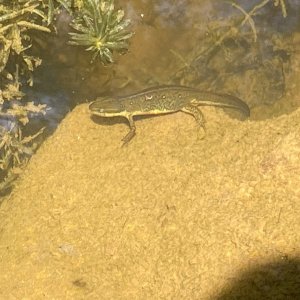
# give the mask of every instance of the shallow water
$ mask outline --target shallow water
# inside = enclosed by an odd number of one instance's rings
[[[132,38],[128,53],[122,56],[116,55],[114,64],[105,67],[100,62],[90,63],[90,55],[82,49],[66,45],[69,18],[63,13],[58,20],[58,36],[54,36],[47,44],[47,52],[43,51],[44,65],[35,73],[36,83],[29,95],[39,102],[48,104],[50,109],[41,122],[52,131],[67,112],[71,110],[76,104],[91,101],[101,95],[122,95],[136,92],[143,88],[164,84],[178,84],[196,87],[205,90],[232,94],[241,98],[252,108],[263,105],[272,105],[285,94],[286,80],[290,70],[290,58],[296,47],[293,43],[293,33],[299,29],[299,10],[300,4],[296,1],[288,1],[287,6],[287,17],[283,18],[281,7],[274,7],[273,1],[257,11],[253,19],[255,32],[249,21],[241,25],[245,17],[241,11],[229,3],[214,1],[183,0],[179,1],[166,0],[144,1],[117,1],[116,4],[123,8],[132,22],[132,30],[136,33]],[[238,5],[247,12],[263,1],[239,1]],[[35,129],[40,121],[35,121]]]
[[[241,15],[239,11],[219,1],[176,1],[124,1],[123,6],[132,20],[135,33],[128,54],[115,57],[117,63],[107,67],[97,64],[89,64],[86,52],[66,45],[66,36],[62,31],[44,54],[44,65],[36,74],[37,83],[29,96],[47,103],[53,109],[46,114],[46,119],[36,121],[35,126],[46,125],[53,130],[67,112],[78,103],[89,101],[102,94],[123,95],[154,85],[172,83],[190,85],[206,90],[229,93],[241,98],[250,105],[252,113],[251,120],[244,122],[233,120],[221,111],[204,107],[203,112],[207,122],[205,140],[197,139],[196,124],[190,116],[180,113],[137,121],[137,136],[128,147],[121,147],[121,139],[128,131],[127,125],[113,121],[101,123],[91,119],[87,105],[79,105],[67,116],[53,136],[48,139],[31,160],[11,195],[2,202],[0,212],[0,265],[0,299],[42,299],[259,299],[299,299],[300,188],[298,183],[300,171],[299,86],[300,62],[294,49],[299,43],[300,35],[295,32],[299,25],[293,15],[295,10],[288,9],[288,17],[284,19],[280,10],[272,5],[256,16],[257,43],[253,43],[254,33],[247,23],[236,31],[228,31]],[[235,34],[218,46],[211,41],[219,41],[226,34]],[[239,2],[247,10],[251,9],[248,1]],[[266,28],[266,20],[270,20],[270,28]],[[59,27],[66,27],[61,19]]]

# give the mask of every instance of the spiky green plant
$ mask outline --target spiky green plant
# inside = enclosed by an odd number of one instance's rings
[[[0,191],[11,184],[16,169],[24,164],[32,154],[35,147],[33,139],[42,132],[40,131],[35,135],[22,138],[23,125],[29,123],[29,118],[38,113],[45,113],[45,105],[36,105],[31,102],[23,102],[24,93],[21,88],[33,84],[33,73],[42,60],[29,54],[30,49],[34,43],[33,36],[34,32],[51,32],[55,27],[55,17],[64,9],[73,19],[71,26],[77,31],[71,34],[71,44],[87,46],[89,50],[94,52],[93,59],[97,57],[104,63],[112,62],[112,54],[114,50],[120,52],[128,48],[128,40],[132,34],[127,29],[130,20],[124,19],[124,12],[120,10],[114,11],[114,2],[110,0],[0,0]],[[6,182],[1,182],[6,177]]]
[[[83,6],[80,10],[77,17],[72,21],[71,25],[77,32],[70,33],[71,37],[70,44],[88,47],[85,50],[93,52],[92,61],[94,61],[98,56],[104,64],[113,62],[113,52],[116,51],[122,53],[128,49],[128,39],[134,34],[127,29],[130,23],[130,19],[124,19],[124,10],[115,10],[114,4],[114,0],[86,0],[83,4]]]

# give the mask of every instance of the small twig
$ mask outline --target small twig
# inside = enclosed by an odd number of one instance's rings
[[[246,12],[242,7],[235,3],[231,3],[231,5],[241,11],[245,16],[244,20],[242,21],[241,26],[245,24],[246,21],[248,21],[251,28],[253,32],[254,40],[255,43],[257,40],[257,32],[256,30],[254,21],[251,15]]]
[[[280,5],[282,12],[282,14],[284,18],[287,17],[287,12],[285,2],[285,0],[273,0],[275,1],[274,4],[276,6]]]
[[[13,19],[28,12],[32,12],[35,8],[39,6],[39,4],[36,4],[29,7],[22,9],[21,10],[12,12],[4,15],[0,17],[0,23],[5,21],[8,20]]]
[[[269,0],[265,0],[253,7],[248,13],[242,8],[236,4],[230,2],[231,5],[237,8],[244,13],[245,16],[243,20],[238,24],[234,27],[230,27],[230,29],[223,34],[219,39],[217,39],[213,45],[201,51],[193,60],[191,64],[195,63],[204,55],[212,52],[215,48],[220,46],[227,37],[237,33],[237,28],[244,25],[248,20],[254,34],[254,38],[256,42],[257,37],[257,33],[256,31],[254,22],[252,17],[255,15],[256,11],[263,7],[268,3],[271,1]],[[183,68],[179,70],[179,71],[185,68],[187,67],[183,67]],[[280,0],[283,1],[285,0]]]
[[[179,54],[179,53],[172,49],[170,49],[170,52],[176,57],[183,63],[184,67],[187,67],[188,68],[190,64],[182,57],[183,56]]]

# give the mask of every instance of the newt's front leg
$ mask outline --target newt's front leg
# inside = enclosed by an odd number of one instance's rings
[[[126,115],[125,117],[128,119],[130,130],[124,138],[122,138],[123,143],[124,142],[122,146],[124,146],[134,137],[136,133],[136,129],[135,124],[133,118],[134,117],[130,114]]]

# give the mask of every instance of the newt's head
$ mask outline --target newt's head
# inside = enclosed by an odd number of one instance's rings
[[[104,117],[108,117],[119,116],[123,114],[125,110],[123,105],[118,99],[114,98],[97,98],[97,100],[93,102],[89,105],[89,109],[92,114],[98,115]]]

